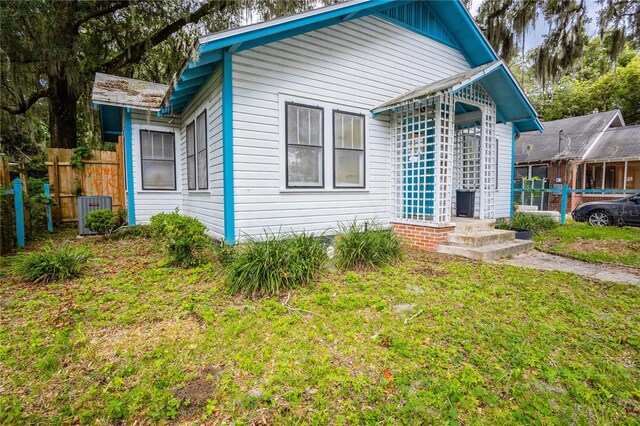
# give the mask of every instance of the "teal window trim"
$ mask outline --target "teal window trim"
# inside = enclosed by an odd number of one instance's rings
[[[222,149],[223,163],[224,235],[227,242],[231,244],[235,243],[235,220],[234,197],[233,130],[233,97],[232,74],[232,55],[227,49],[223,56],[222,99],[222,131],[223,145]]]

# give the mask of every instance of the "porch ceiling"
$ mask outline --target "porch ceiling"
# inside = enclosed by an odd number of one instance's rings
[[[542,131],[542,126],[536,112],[511,74],[503,61],[494,61],[455,75],[411,90],[378,106],[371,111],[374,115],[388,110],[392,110],[402,105],[410,103],[436,95],[440,93],[456,92],[475,82],[481,83],[484,88],[495,102],[499,122],[513,122],[519,132],[535,130]]]

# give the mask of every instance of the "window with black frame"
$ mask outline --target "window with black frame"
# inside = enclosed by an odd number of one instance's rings
[[[175,156],[175,141],[173,133],[161,132],[145,130],[141,130],[141,158],[142,190],[176,190]]]
[[[333,115],[334,143],[334,188],[365,188],[365,118],[363,115],[350,113],[334,110]]]
[[[286,180],[288,188],[324,188],[324,149],[323,116],[324,112],[322,108],[292,103],[286,103],[286,168]]]
[[[206,110],[197,117],[196,122],[197,170],[197,183],[198,189],[208,189],[208,183],[207,150],[207,135]]]
[[[196,164],[195,131],[195,122],[191,122],[186,128],[187,161],[187,182],[189,190],[196,190]]]

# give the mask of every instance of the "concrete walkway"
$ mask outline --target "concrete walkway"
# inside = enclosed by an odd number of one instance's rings
[[[605,264],[593,264],[569,258],[546,253],[535,250],[530,251],[517,255],[510,259],[502,259],[496,262],[519,266],[528,267],[543,270],[559,271],[573,273],[602,280],[619,282],[640,285],[640,270],[623,266],[617,266]]]

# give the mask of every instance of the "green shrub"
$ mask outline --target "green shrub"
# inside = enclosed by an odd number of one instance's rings
[[[67,246],[56,247],[52,244],[48,244],[38,251],[23,254],[18,256],[14,265],[14,272],[26,280],[36,283],[47,283],[58,279],[62,280],[79,275],[83,267],[92,255],[90,251],[84,248],[71,248]]]
[[[228,243],[225,241],[219,241],[212,244],[214,258],[221,266],[226,267],[233,263],[236,256],[236,246]]]
[[[103,209],[99,210],[92,210],[87,216],[85,222],[87,228],[101,235],[110,234],[123,224],[122,216],[119,212],[115,212],[109,209]]]
[[[201,222],[194,218],[188,216],[180,215],[177,210],[171,213],[160,213],[151,217],[150,222],[153,236],[163,241],[166,254],[171,261],[184,267],[194,266],[203,262],[205,258],[204,251],[207,247],[209,243],[209,239],[205,234],[206,227]]]
[[[496,229],[515,230],[530,230],[535,234],[539,234],[544,231],[552,229],[560,224],[550,217],[521,212],[516,212],[511,218],[503,219],[499,219],[496,224]]]
[[[135,226],[126,226],[118,228],[116,231],[109,235],[110,240],[132,239],[143,238],[152,238],[152,230],[151,226],[147,225],[137,225]]]
[[[274,234],[265,234],[263,241],[251,240],[239,248],[232,263],[228,267],[226,275],[226,284],[232,293],[271,295],[276,294],[285,289],[309,284],[322,272],[327,259],[326,250],[319,240],[312,235],[304,233],[282,238]]]
[[[365,265],[374,267],[392,263],[396,261],[402,257],[402,246],[401,242],[391,229],[382,229],[378,224],[372,224],[365,228],[365,225],[358,225],[355,221],[348,224],[339,224],[340,233],[337,238],[336,251],[336,255],[334,261],[337,267],[344,269]]]

